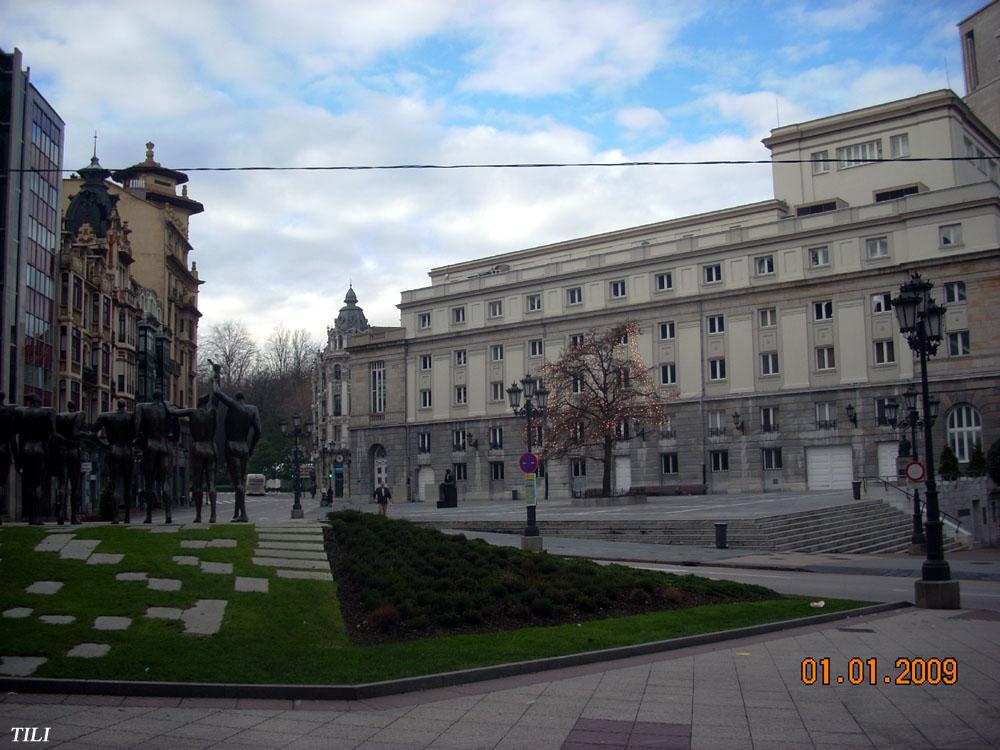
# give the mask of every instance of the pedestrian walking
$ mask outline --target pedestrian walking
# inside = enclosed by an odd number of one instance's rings
[[[391,492],[385,485],[384,479],[379,479],[378,487],[374,491],[373,496],[379,507],[378,515],[383,516],[387,516],[387,505],[391,502],[392,496]]]

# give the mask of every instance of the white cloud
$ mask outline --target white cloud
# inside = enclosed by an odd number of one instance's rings
[[[616,111],[615,120],[619,125],[627,130],[637,132],[658,132],[665,128],[667,123],[664,117],[658,110],[647,107],[627,107]]]
[[[793,5],[790,9],[792,16],[798,25],[810,29],[825,31],[857,31],[863,29],[881,17],[883,3],[878,0],[853,0],[849,2],[840,2],[828,3],[824,8],[817,8],[815,4],[806,5],[802,4]]]

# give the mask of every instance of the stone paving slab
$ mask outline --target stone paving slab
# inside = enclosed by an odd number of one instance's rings
[[[0,674],[11,676],[28,676],[34,673],[36,669],[48,660],[44,657],[4,656],[0,658]]]
[[[259,549],[255,550],[255,554],[265,557],[279,556],[286,559],[296,559],[319,560],[327,561],[328,559],[325,552],[315,551],[291,550],[267,548],[269,549]]]
[[[208,545],[208,540],[182,540],[180,543],[181,548],[190,549],[205,549]]]
[[[200,563],[200,559],[195,556],[181,555],[179,556],[173,556],[172,561],[179,565],[188,566],[198,566]]]
[[[86,560],[94,551],[100,543],[100,540],[86,539],[72,539],[60,549],[59,554],[60,558],[65,559],[73,559]]]
[[[295,550],[322,551],[326,548],[322,543],[306,542],[290,542],[268,541],[259,541],[256,546],[257,550],[268,549]]]
[[[102,553],[94,553],[87,558],[86,563],[90,565],[107,564],[113,565],[120,563],[125,556],[122,554]]]
[[[50,534],[33,549],[38,552],[58,552],[73,539],[72,533],[67,534],[60,533]]]
[[[180,608],[162,607],[148,607],[145,613],[146,617],[158,619],[180,620],[184,611]]]
[[[177,525],[164,525],[162,526],[154,526],[148,529],[149,533],[164,534],[175,534],[179,532],[181,527]]]
[[[200,561],[200,568],[203,573],[229,575],[233,573],[233,563],[222,562]]]
[[[329,569],[329,563],[324,560],[295,560],[282,557],[256,557],[252,557],[252,562],[257,565],[297,569],[309,569],[316,570]]]
[[[244,577],[237,576],[235,580],[235,590],[241,592],[258,592],[267,593],[269,590],[269,582],[267,578]]]
[[[221,626],[225,609],[227,605],[227,600],[214,600],[206,599],[197,601],[194,607],[184,611],[181,618],[185,626],[185,633],[209,635],[217,633]]]
[[[148,574],[144,572],[124,572],[116,574],[116,580],[121,581],[148,581]]]
[[[169,591],[177,591],[181,589],[181,581],[176,579],[147,578],[147,587],[152,590]]]
[[[302,542],[310,542],[315,543],[319,537],[315,535],[289,534],[282,534],[264,533],[258,535],[258,539],[262,541]]]
[[[51,581],[40,581],[32,584],[25,589],[26,593],[42,595],[52,595],[61,590],[64,585],[63,582]]]
[[[236,548],[238,544],[237,540],[233,539],[224,538],[222,539],[213,539],[208,541],[207,546],[209,548]]]
[[[99,658],[104,656],[109,652],[111,648],[109,644],[93,643],[83,643],[75,646],[65,654],[70,657],[91,658]]]
[[[2,618],[13,619],[23,619],[29,617],[33,611],[33,608],[21,607],[16,607],[4,611],[2,614]]]
[[[320,580],[329,581],[333,580],[332,574],[328,571],[295,570],[279,569],[275,572],[278,577],[292,579]]]
[[[48,624],[54,624],[58,625],[71,624],[76,621],[76,617],[72,615],[41,615],[38,619],[42,622]]]
[[[132,619],[127,617],[111,616],[99,616],[94,620],[93,627],[97,630],[113,631],[126,630],[131,625]]]

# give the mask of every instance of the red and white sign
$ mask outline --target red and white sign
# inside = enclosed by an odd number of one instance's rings
[[[912,461],[907,464],[904,470],[905,475],[909,481],[918,482],[923,480],[925,476],[925,467],[920,461]]]

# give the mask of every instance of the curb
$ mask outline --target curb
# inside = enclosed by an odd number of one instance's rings
[[[0,691],[19,693],[50,693],[84,695],[120,695],[137,697],[230,698],[324,700],[362,700],[396,694],[446,687],[651,654],[716,643],[852,618],[889,612],[914,606],[908,602],[891,602],[855,609],[748,627],[569,655],[393,680],[353,685],[220,684],[214,683],[142,682],[19,677],[0,677]]]

